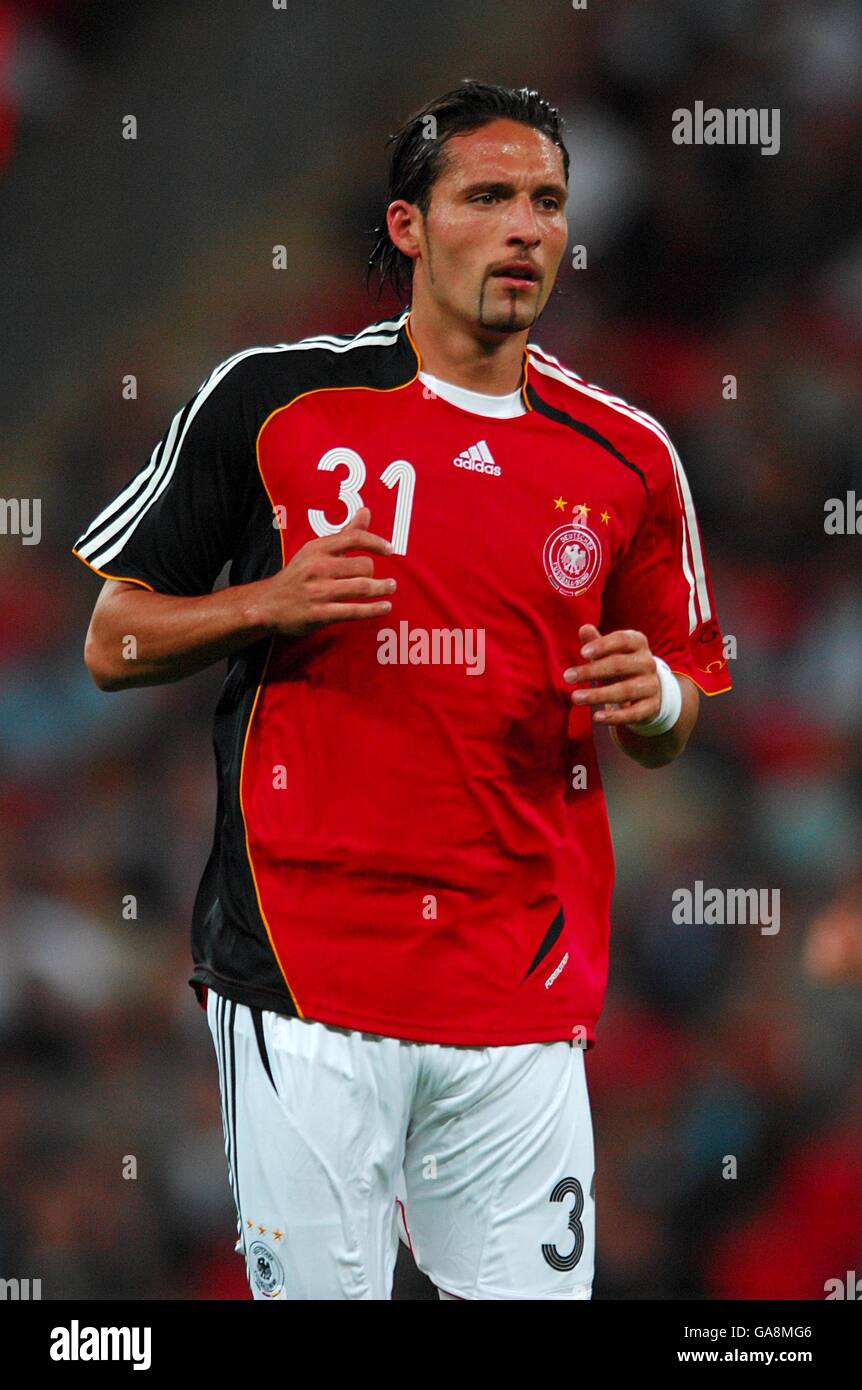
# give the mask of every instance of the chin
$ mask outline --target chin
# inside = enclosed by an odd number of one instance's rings
[[[489,330],[504,333],[515,333],[522,332],[534,323],[537,314],[526,309],[518,311],[514,317],[509,313],[483,317],[480,322],[482,327]]]

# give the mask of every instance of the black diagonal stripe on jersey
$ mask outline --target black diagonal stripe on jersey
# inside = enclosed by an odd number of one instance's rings
[[[251,1014],[260,1057],[273,1088],[277,1092],[266,1047],[262,1018],[262,1011],[258,1006],[252,1005],[248,1007]]]
[[[245,1251],[245,1232],[242,1223],[242,1214],[238,1168],[236,1080],[237,1076],[236,1067],[235,1019],[238,1005],[235,1001],[229,1001],[229,1045],[230,1067],[230,1121],[233,1155],[233,1175],[235,1191],[235,1201],[240,1231]]]
[[[225,1150],[227,1158],[229,1181],[237,1213],[237,1231],[244,1244],[244,1233],[239,1204],[239,1194],[237,1180],[236,1157],[235,1104],[233,1092],[233,1081],[234,1073],[228,1062],[228,1043],[233,1041],[229,1032],[228,1013],[230,1001],[223,996],[217,996],[217,1021],[222,1092],[223,1125],[225,1137]]]
[[[239,1207],[238,1194],[235,1178],[234,1160],[235,1140],[230,1121],[232,1106],[230,1101],[227,1065],[227,1034],[226,1023],[228,1002],[226,998],[217,995],[218,1002],[217,1007],[218,1028],[220,1043],[221,1074],[223,1105],[223,1123],[225,1135],[225,1146],[228,1162],[229,1180],[237,1214],[237,1235],[245,1250],[244,1230]]]
[[[533,409],[558,423],[566,425],[603,448],[638,476],[648,496],[649,490],[643,471],[622,454],[606,437],[589,425],[552,406],[540,397],[533,386],[528,383],[526,392],[529,403]]]
[[[538,966],[547,955],[563,931],[564,923],[564,914],[562,905],[546,932],[530,965],[522,981],[522,984]]]
[[[218,996],[217,1007],[217,1016],[219,1047],[219,1056],[223,1095],[223,1118],[225,1137],[225,1145],[229,1174],[229,1181],[235,1197],[236,1195],[233,1162],[233,1138],[230,1123],[230,1099],[229,1076],[227,1065],[227,1038],[226,1021],[227,999],[223,996]]]

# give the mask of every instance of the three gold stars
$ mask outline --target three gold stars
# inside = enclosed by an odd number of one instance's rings
[[[572,512],[573,516],[579,515],[582,522],[586,524],[589,513],[592,509],[587,503],[582,503],[573,505]],[[566,499],[559,495],[554,501],[554,506],[556,510],[565,510],[566,506]],[[600,517],[603,524],[609,525],[611,518],[608,510],[604,510],[600,513]]]
[[[277,1241],[282,1239],[283,1233],[280,1231],[274,1229],[272,1233],[275,1240]],[[261,1225],[258,1225],[258,1230],[261,1235],[265,1234],[267,1228]],[[247,1219],[246,1224],[247,1228],[252,1229],[254,1225],[252,1221]]]

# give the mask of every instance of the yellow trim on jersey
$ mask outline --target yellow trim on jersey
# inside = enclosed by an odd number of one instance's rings
[[[137,584],[152,592],[159,592],[154,587],[145,581],[128,576],[111,574],[95,567],[72,546],[71,551],[77,558],[95,573],[101,577],[108,579]]]
[[[412,307],[408,314],[404,325],[406,333],[417,359],[417,367],[415,376],[410,380],[415,380],[422,368],[421,361],[421,355],[412,334],[410,326],[410,317],[412,313]]]
[[[243,802],[243,779],[247,746],[254,716],[264,683],[268,666],[274,647],[274,638],[272,638],[247,724],[243,745],[238,785],[240,810],[245,834],[246,853],[259,910],[266,929],[271,948],[299,1018],[305,1017],[292,990],[276,947],[266,915],[264,911],[250,851],[248,827]]]
[[[719,694],[731,691],[733,687],[730,684],[718,690],[707,690],[693,677],[689,671],[685,671],[674,668],[670,668],[674,674],[685,676],[707,697],[712,697]]]
[[[527,397],[528,373],[528,368],[529,358],[526,345],[523,356],[523,377],[521,389],[522,398],[528,411],[534,411]]]
[[[528,356],[526,345],[523,352],[522,373],[520,391],[526,410],[531,412],[533,409],[526,395],[527,386]],[[404,326],[409,340],[416,356],[418,365],[416,374],[411,380],[415,380],[421,370],[421,355],[411,332],[409,319],[412,313],[412,308],[408,313]]]
[[[252,879],[258,903],[272,949],[291,997],[300,1017],[304,1016],[291,989],[278,955],[260,899],[260,895],[251,860],[248,842],[248,830],[242,800],[242,779],[244,767],[246,747],[256,704],[259,697],[272,649],[271,645],[249,719],[244,740],[240,771],[239,790],[240,808],[245,833],[246,851],[252,875]],[[157,592],[152,586],[141,580],[110,574],[96,568],[72,546],[72,553],[97,574],[107,579],[118,579],[141,585],[152,592]]]
[[[272,639],[247,725],[242,754],[239,781],[239,795],[241,815],[245,832],[246,852],[259,909],[272,950],[299,1017],[305,1017],[290,985],[283,964],[276,948],[268,920],[264,911],[250,848],[248,830],[242,795],[242,789],[246,750],[254,716],[265,680],[268,667],[274,647],[275,638]],[[421,360],[408,328],[408,335],[417,358],[417,366],[413,376],[406,382],[391,388],[360,386],[326,387],[314,388],[298,395],[284,405],[276,408],[269,414],[259,428],[255,444],[256,461],[260,478],[274,515],[275,505],[262,470],[259,446],[262,435],[269,422],[280,412],[288,409],[309,395],[329,392],[352,391],[372,391],[382,395],[404,389],[417,379]],[[279,528],[282,565],[282,570],[286,565],[284,528]]]

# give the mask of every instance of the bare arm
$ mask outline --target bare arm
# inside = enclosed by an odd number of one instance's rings
[[[96,603],[86,638],[84,661],[97,687],[106,691],[173,682],[197,672],[263,637],[301,635],[324,623],[378,617],[391,610],[391,603],[380,596],[394,591],[395,579],[374,579],[374,562],[370,554],[349,556],[344,553],[352,548],[384,555],[391,553],[389,542],[367,530],[371,512],[363,507],[346,528],[332,536],[311,541],[299,549],[284,568],[270,578],[193,597],[158,594],[128,581],[106,580]]]
[[[611,737],[623,751],[643,766],[651,768],[667,765],[682,753],[698,717],[700,696],[696,685],[686,675],[676,674],[682,692],[682,709],[676,723],[665,733],[652,737],[642,737],[625,724],[609,725]]]
[[[253,621],[253,592],[258,585],[236,586],[198,597],[180,597],[148,591],[133,583],[108,579],[105,583],[96,602],[85,642],[84,661],[96,685],[105,691],[172,682],[199,671],[255,640],[267,635],[267,629]]]

